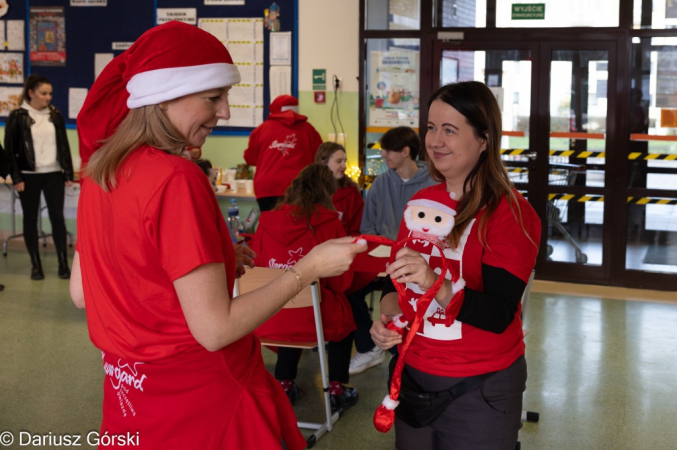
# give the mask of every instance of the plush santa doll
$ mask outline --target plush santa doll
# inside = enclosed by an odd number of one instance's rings
[[[401,386],[401,376],[408,350],[413,338],[417,333],[432,339],[453,340],[461,325],[453,326],[463,300],[463,288],[466,284],[461,276],[461,260],[450,247],[447,239],[455,223],[455,208],[457,203],[452,196],[443,190],[427,188],[414,195],[406,207],[397,242],[391,253],[391,263],[400,247],[407,246],[420,253],[430,266],[439,276],[433,285],[425,291],[415,283],[407,283],[405,287],[399,283],[394,283],[399,295],[399,304],[404,314],[396,316],[386,327],[403,334],[404,338],[392,376],[390,392],[376,411],[374,418],[375,427],[382,432],[387,432],[392,426]],[[445,309],[434,298],[445,278],[452,282],[451,300]],[[368,241],[370,236],[364,236]]]

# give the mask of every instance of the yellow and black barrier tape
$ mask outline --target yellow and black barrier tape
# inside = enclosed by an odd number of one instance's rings
[[[677,154],[673,154],[655,153],[644,154],[640,152],[633,152],[628,155],[628,160],[638,160],[636,159],[645,160],[663,160],[672,161],[677,160]]]
[[[501,154],[507,156],[518,156],[528,152],[528,149],[501,149]]]
[[[629,204],[633,204],[644,205],[649,204],[670,205],[677,205],[677,199],[665,198],[636,197],[628,197],[627,202]]]
[[[571,157],[584,159],[589,158],[605,158],[605,152],[596,152],[590,151],[578,152],[574,150],[549,150],[549,156]],[[501,149],[501,154],[507,156],[518,156],[523,155],[530,151],[527,149]]]
[[[594,195],[587,195],[565,194],[557,194],[551,193],[547,196],[549,201],[560,200],[566,201],[587,202],[604,202],[604,196]]]
[[[606,158],[605,152],[585,151],[581,152],[573,150],[549,150],[549,156],[570,157],[579,159],[596,158]],[[651,153],[632,152],[628,156],[628,160],[658,160],[677,161],[677,154]],[[526,149],[501,149],[501,154],[505,156],[517,156],[524,155],[530,150]]]
[[[549,201],[561,200],[564,201],[587,202],[604,202],[604,196],[596,195],[557,194],[552,193],[547,196]],[[633,204],[644,205],[648,204],[667,205],[677,205],[677,199],[675,198],[637,197],[627,197],[627,204]]]
[[[548,155],[553,156],[570,157],[582,159],[591,158],[605,158],[605,152],[601,152],[587,151],[579,152],[572,150],[550,150]]]

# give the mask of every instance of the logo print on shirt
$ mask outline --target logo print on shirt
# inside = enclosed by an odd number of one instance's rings
[[[278,263],[274,257],[269,260],[268,267],[273,268],[281,268],[285,269],[294,266],[299,260],[303,258],[304,255],[302,254],[303,248],[302,246],[296,250],[288,250],[289,258],[286,263]]]
[[[290,258],[287,262],[287,264],[293,265],[297,263],[300,259],[302,259],[304,255],[302,254],[303,248],[302,246],[295,251],[290,250],[289,252]]]
[[[104,370],[107,375],[111,377],[111,383],[117,391],[123,383],[133,387],[143,392],[143,382],[148,377],[144,374],[139,378],[136,366],[143,363],[134,362],[133,368],[126,363],[121,365],[119,359],[116,367],[107,362],[104,362]]]
[[[140,376],[137,365],[145,363],[138,362],[134,362],[132,367],[128,363],[121,364],[121,359],[117,359],[117,366],[106,361],[104,352],[101,352],[103,361],[103,367],[106,374],[109,377],[111,384],[116,391],[119,407],[124,418],[130,414],[136,416],[137,412],[129,395],[132,388],[139,391],[144,392],[143,383],[148,377],[144,374]]]
[[[276,140],[273,141],[269,147],[271,149],[275,149],[281,152],[285,156],[289,155],[289,150],[293,150],[295,148],[297,141],[297,137],[295,133],[285,137],[285,142],[279,142]]]

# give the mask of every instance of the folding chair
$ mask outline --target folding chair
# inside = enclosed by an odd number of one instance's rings
[[[298,294],[296,302],[287,302],[283,308],[290,308],[313,307],[317,340],[310,342],[299,342],[279,341],[268,339],[260,339],[262,345],[268,346],[307,349],[313,349],[317,347],[320,360],[320,364],[326,420],[322,423],[298,422],[299,428],[316,430],[307,440],[308,448],[312,448],[319,438],[327,431],[332,431],[333,425],[339,418],[341,410],[331,413],[331,407],[329,390],[328,367],[320,306],[321,296],[318,281],[316,280]],[[245,275],[235,281],[234,296],[249,292],[267,284],[284,273],[284,269],[276,269],[261,267],[248,270]]]

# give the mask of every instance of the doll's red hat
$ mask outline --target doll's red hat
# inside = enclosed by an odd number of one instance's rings
[[[77,118],[77,125],[80,143],[80,155],[84,166],[92,154],[102,145],[102,141],[113,134],[130,109],[156,104],[206,90],[239,84],[240,74],[225,46],[214,36],[195,26],[173,21],[153,28],[142,35],[130,48],[110,62],[95,81]]]

